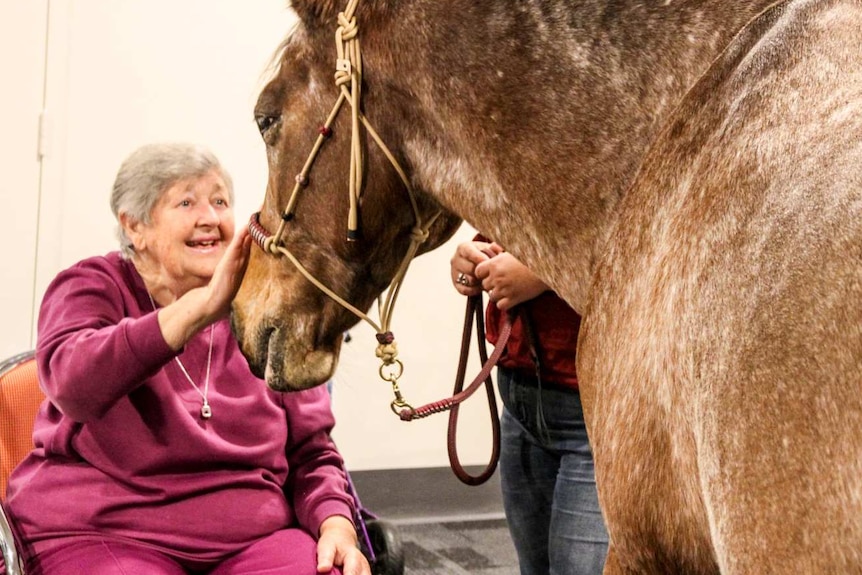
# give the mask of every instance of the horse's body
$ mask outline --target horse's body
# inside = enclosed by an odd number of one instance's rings
[[[578,370],[611,544],[606,573],[862,573],[862,53],[862,3],[858,0],[794,0],[783,3],[719,1],[661,2],[415,0],[398,2],[369,1],[357,10],[367,84],[364,110],[406,168],[428,211],[438,202],[522,258],[583,315]],[[322,383],[334,365],[337,342],[350,317],[303,281],[287,262],[256,252],[235,306],[234,323],[250,364],[279,389]],[[405,202],[396,178],[373,149],[363,211],[369,232],[361,247],[343,248],[330,214],[339,212],[347,145],[334,142],[312,171],[312,190],[301,199],[285,240],[293,252],[353,301],[366,306],[394,272],[392,246],[409,232],[410,218],[381,212],[382,200]],[[257,114],[277,119],[277,131],[266,131],[272,179],[260,221],[272,229],[307,150],[302,135],[326,114],[336,91],[328,86],[334,7],[332,1],[294,0],[303,23],[286,45],[281,71],[261,96]],[[431,232],[431,247],[446,239],[458,219],[446,218]]]

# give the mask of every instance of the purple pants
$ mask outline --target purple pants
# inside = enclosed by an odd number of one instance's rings
[[[300,529],[293,528],[278,531],[217,564],[185,561],[161,552],[155,548],[112,540],[78,539],[43,552],[29,562],[28,575],[79,575],[86,573],[105,575],[204,575],[317,575],[316,542],[308,533]],[[336,568],[331,571],[331,575],[341,575],[341,570]]]

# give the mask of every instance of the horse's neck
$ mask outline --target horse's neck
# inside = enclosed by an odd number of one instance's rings
[[[480,231],[500,242],[527,263],[576,308],[582,311],[591,277],[591,264],[599,253],[619,199],[633,179],[642,158],[666,116],[739,29],[773,0],[677,2],[607,1],[486,3],[484,13],[464,5],[475,0],[434,1],[423,17],[447,19],[448,29],[463,28],[443,39],[431,33],[418,51],[429,59],[411,70],[432,74],[434,81],[401,70],[420,100],[424,118],[406,144],[421,184]]]

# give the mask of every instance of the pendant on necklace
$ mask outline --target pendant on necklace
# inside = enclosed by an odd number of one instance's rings
[[[212,411],[208,403],[204,402],[201,408],[200,413],[202,418],[205,419],[210,419],[212,416]]]

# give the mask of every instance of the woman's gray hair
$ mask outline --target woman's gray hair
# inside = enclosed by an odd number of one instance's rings
[[[217,170],[226,184],[229,200],[233,205],[234,195],[232,179],[216,157],[209,149],[199,145],[183,143],[156,143],[142,146],[130,154],[123,162],[118,172],[113,186],[110,203],[112,211],[118,222],[117,234],[124,257],[129,258],[134,254],[134,246],[120,223],[120,214],[125,213],[130,217],[145,224],[149,224],[152,209],[166,190],[179,181],[186,179],[201,177],[213,170]]]

